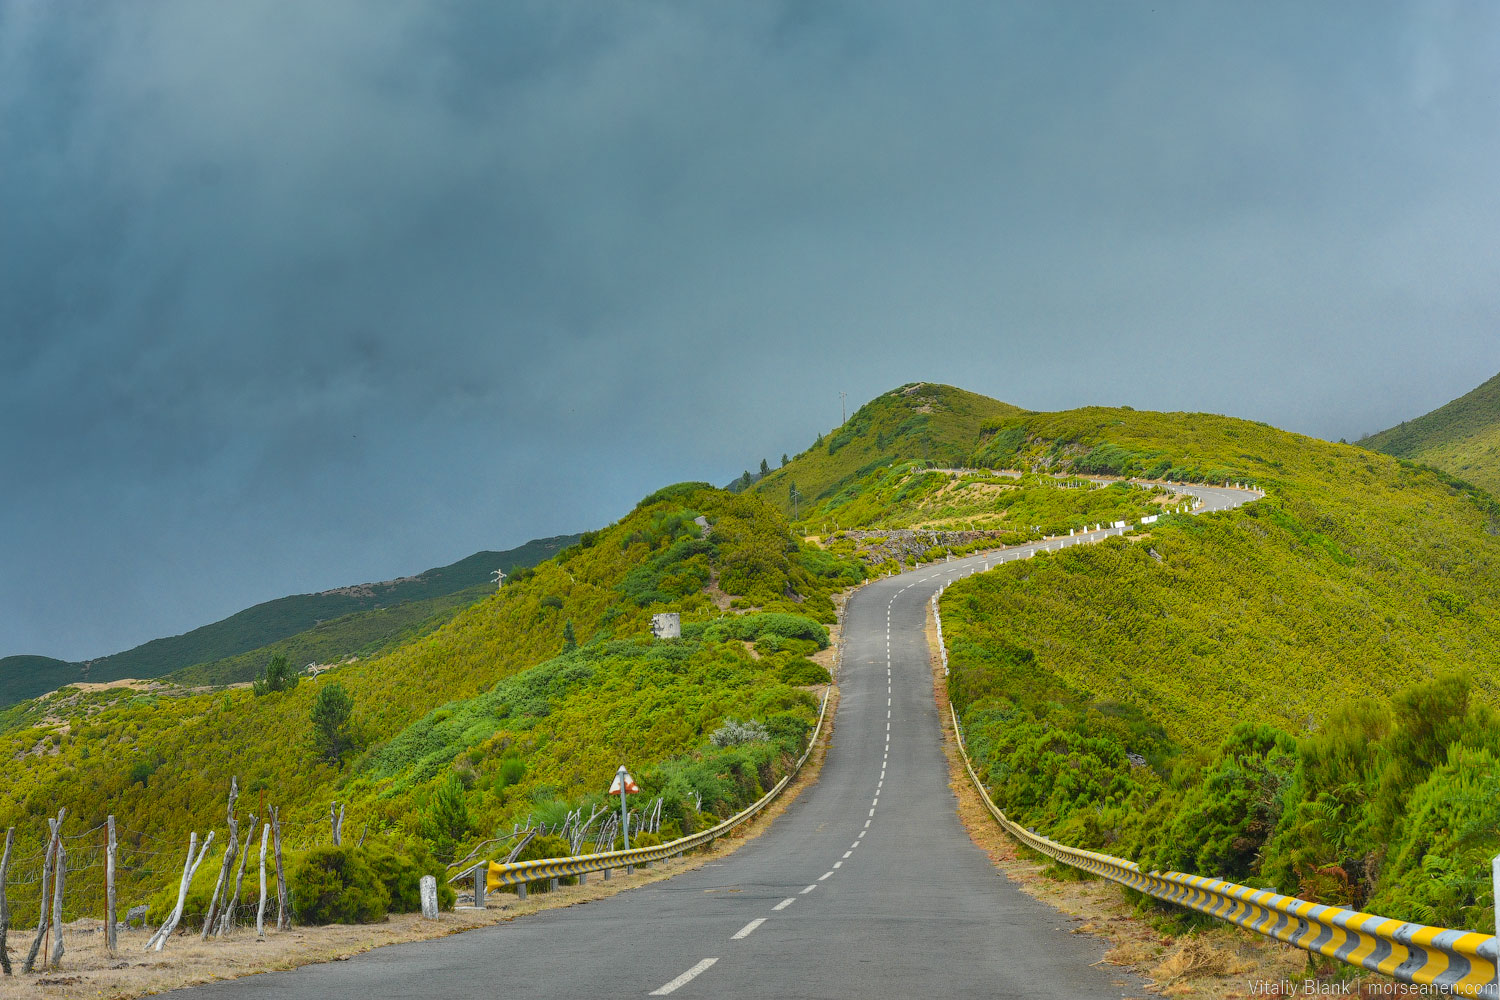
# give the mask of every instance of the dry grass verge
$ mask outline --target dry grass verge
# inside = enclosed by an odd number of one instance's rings
[[[538,911],[596,901],[636,887],[662,881],[728,855],[766,830],[818,777],[825,758],[839,696],[836,687],[831,691],[823,733],[799,776],[759,816],[700,852],[662,862],[651,868],[638,867],[631,876],[618,869],[607,882],[600,873],[591,874],[587,885],[562,887],[554,893],[531,893],[524,902],[511,894],[489,893],[487,909],[458,909],[429,922],[417,914],[394,914],[381,924],[296,927],[282,933],[268,929],[266,941],[256,942],[253,929],[240,928],[229,940],[200,942],[196,932],[178,931],[160,953],[141,951],[151,931],[121,928],[116,955],[105,953],[101,920],[81,919],[65,926],[66,951],[59,970],[0,978],[0,1000],[27,998],[130,998],[188,986],[317,963],[342,960],[384,945],[432,939],[524,917]],[[24,928],[11,928],[8,951],[17,970],[33,936]]]

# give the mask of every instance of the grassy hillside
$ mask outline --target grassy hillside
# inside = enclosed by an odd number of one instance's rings
[[[578,535],[538,539],[504,552],[480,552],[452,564],[398,580],[354,585],[317,594],[297,595],[266,602],[182,635],[157,639],[119,653],[73,664],[44,657],[14,656],[0,659],[0,708],[71,683],[112,681],[123,678],[157,678],[201,663],[203,668],[186,672],[178,679],[185,683],[223,683],[247,679],[248,664],[258,671],[270,654],[285,651],[299,665],[311,659],[331,660],[377,649],[409,629],[457,606],[451,595],[471,590],[475,599],[496,568],[513,569],[532,566],[576,542]],[[358,613],[397,608],[408,603],[421,606],[386,615]],[[335,627],[318,632],[321,625],[342,619]]]
[[[813,697],[801,688],[828,675],[802,655],[828,642],[820,622],[835,618],[831,594],[863,576],[861,567],[796,543],[779,513],[759,500],[687,483],[650,496],[615,526],[583,535],[577,543],[460,612],[439,628],[372,658],[342,665],[284,692],[258,696],[246,689],[170,698],[121,689],[83,694],[71,687],[0,713],[0,753],[13,761],[10,780],[0,787],[0,827],[14,823],[25,845],[39,842],[45,813],[66,803],[74,830],[90,829],[112,811],[132,834],[130,849],[177,851],[188,830],[223,824],[223,792],[236,774],[249,802],[282,802],[294,846],[327,838],[327,802],[349,802],[347,828],[399,847],[448,855],[520,819],[600,794],[620,761],[627,758],[648,792],[672,791],[668,814],[681,826],[704,822],[696,807],[724,810],[740,804],[782,767],[813,715]],[[336,684],[354,703],[342,750],[316,741],[312,706]],[[769,739],[738,747],[713,748],[708,738],[728,717],[758,719]],[[651,613],[669,608],[682,611],[687,622],[681,642],[657,643],[646,637]],[[163,875],[146,866],[125,871],[125,897],[159,888]],[[733,603],[750,618],[727,616],[721,605]]]
[[[1425,415],[1360,440],[1358,444],[1363,447],[1434,466],[1500,495],[1500,374],[1472,391]]]
[[[1269,497],[1235,512],[1163,518],[1143,537],[1050,554],[963,581],[948,590],[942,605],[953,670],[950,688],[998,801],[1025,822],[1079,845],[1100,847],[1156,865],[1230,877],[1414,919],[1481,926],[1490,905],[1482,855],[1500,848],[1500,807],[1489,793],[1500,736],[1488,710],[1500,692],[1492,672],[1473,668],[1500,661],[1500,613],[1491,596],[1500,572],[1500,507],[1490,496],[1431,469],[1221,416],[1092,409],[1006,418],[987,426],[977,459],[1001,466],[1257,482]]]
[[[913,383],[880,396],[861,407],[845,423],[784,466],[756,481],[749,489],[789,514],[793,509],[789,489],[794,485],[800,494],[799,515],[829,499],[845,487],[870,475],[876,468],[900,460],[919,460],[941,466],[962,466],[973,450],[984,422],[1022,412],[1017,407],[953,387],[927,383]]]

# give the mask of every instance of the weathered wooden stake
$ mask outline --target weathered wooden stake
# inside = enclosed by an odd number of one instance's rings
[[[334,846],[342,846],[342,825],[344,817],[344,807],[334,800],[330,806],[330,820],[332,836],[332,842]]]
[[[115,881],[116,877],[117,845],[115,816],[111,814],[107,818],[106,887],[105,943],[107,953],[113,954],[117,947],[117,914]]]
[[[65,950],[62,927],[62,909],[64,894],[67,852],[60,834],[61,822],[58,826],[59,830],[56,850],[54,878],[54,896],[52,910],[52,921],[53,943],[49,961],[51,968],[55,970],[60,967],[60,962]]]
[[[267,899],[266,868],[266,862],[267,840],[270,832],[271,824],[267,821],[262,828],[260,851],[259,876],[260,880],[259,903],[257,912],[256,925],[257,940],[264,940],[264,917]]]
[[[175,929],[181,918],[186,896],[192,879],[213,841],[216,832],[210,831],[202,846],[195,855],[194,850],[197,846],[197,834],[195,830],[190,836],[189,849],[181,880],[177,902],[170,916],[148,941],[143,950],[162,950],[166,940]]]
[[[229,830],[229,835],[219,874],[211,900],[206,912],[200,939],[205,941],[215,925],[219,912],[221,895],[227,888],[227,880],[235,859],[237,845],[237,822],[234,816],[234,807],[238,794],[236,777],[232,776],[228,799],[227,823]]]
[[[54,854],[57,843],[58,832],[62,819],[66,812],[66,808],[61,808],[57,820],[48,819],[50,834],[47,848],[44,857],[39,896],[39,915],[37,931],[22,968],[23,974],[29,974],[34,967],[37,956],[48,928],[47,912],[48,908],[47,904]]]
[[[287,930],[290,926],[290,916],[284,872],[279,821],[279,806],[272,806],[271,814],[277,882],[277,930]]]
[[[12,971],[8,953],[7,941],[10,917],[5,885],[12,853],[14,834],[14,827],[7,828],[3,853],[0,857],[0,972],[7,976],[11,975]]]
[[[247,837],[239,855],[239,866],[232,895],[220,918],[216,936],[221,936],[232,930],[235,924],[235,915],[242,887],[245,869],[248,861],[248,841],[253,832],[258,817],[252,813],[247,824]]]

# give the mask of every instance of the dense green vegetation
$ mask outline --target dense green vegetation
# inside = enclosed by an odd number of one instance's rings
[[[407,578],[352,586],[315,594],[289,596],[258,605],[182,635],[153,640],[124,652],[76,663],[29,655],[0,658],[0,708],[76,682],[96,683],[126,678],[158,678],[171,675],[173,681],[185,684],[221,684],[252,680],[270,655],[286,655],[295,664],[332,661],[372,653],[402,639],[435,628],[490,589],[482,585],[497,567],[511,571],[532,566],[576,541],[577,535],[533,540],[506,552],[479,552],[457,562]]]
[[[1422,416],[1360,440],[1359,446],[1434,466],[1494,493],[1500,494],[1500,375],[1496,375],[1472,391]]]
[[[237,774],[247,802],[281,803],[290,851],[297,856],[328,839],[327,802],[347,802],[347,829],[404,858],[435,850],[444,859],[530,816],[555,822],[567,809],[603,792],[620,761],[629,761],[648,795],[665,795],[664,813],[680,829],[694,828],[756,795],[801,748],[817,706],[806,686],[828,678],[806,655],[826,645],[834,592],[863,577],[861,566],[798,543],[777,511],[756,498],[685,484],[654,493],[615,526],[592,533],[536,568],[516,570],[506,584],[437,629],[374,658],[339,665],[290,689],[258,695],[248,688],[169,697],[122,689],[83,693],[70,687],[0,713],[0,751],[13,760],[13,780],[0,787],[0,827],[14,823],[23,844],[39,844],[44,814],[66,803],[71,830],[89,829],[114,812],[132,850],[181,851],[187,831],[223,825],[223,792]],[[755,744],[716,748],[709,737],[728,718],[760,720],[769,737]],[[668,609],[684,613],[684,639],[660,643],[647,638],[651,613]],[[124,897],[158,891],[166,878],[160,870],[127,866],[122,876]],[[85,885],[70,906],[88,905],[93,885]]]
[[[1499,511],[1490,496],[1426,468],[1228,418],[1093,409],[1018,417],[990,425],[981,455],[1000,465],[1211,479],[1251,479],[1269,489],[1268,498],[1231,513],[1165,517],[1142,536],[1042,556],[955,584],[943,599],[952,670],[950,690],[996,800],[1023,822],[1068,842],[1134,857],[1149,865],[1217,875],[1415,919],[1480,928],[1490,918],[1484,855],[1500,847],[1491,763],[1500,735],[1487,707],[1496,702],[1496,680],[1484,672],[1454,677],[1451,672],[1500,659],[1500,616],[1491,597],[1500,562]]]
[[[956,388],[928,383],[912,383],[870,401],[825,438],[821,435],[811,448],[756,481],[749,491],[766,499],[787,514],[793,511],[791,490],[794,485],[801,497],[798,515],[805,513],[806,505],[818,505],[877,469],[897,461],[915,460],[942,466],[966,465],[985,421],[1023,412],[1014,406]]]
[[[263,689],[165,694],[68,689],[0,711],[0,753],[9,754],[15,780],[0,787],[0,821],[36,845],[47,812],[67,803],[74,831],[119,815],[129,849],[179,858],[188,831],[223,823],[223,793],[233,773],[251,799],[283,804],[290,856],[309,884],[358,887],[309,919],[354,919],[397,904],[396,879],[449,862],[527,818],[555,824],[571,809],[600,807],[613,769],[628,761],[648,798],[664,798],[664,835],[695,830],[759,795],[803,748],[828,671],[812,658],[827,646],[835,593],[878,570],[868,534],[951,533],[959,544],[993,544],[1173,507],[1172,488],[1085,485],[1082,474],[1194,481],[1251,480],[1269,496],[1233,513],[1164,516],[1147,532],[1003,566],[950,587],[942,601],[954,699],[976,761],[998,802],[1020,820],[1072,844],[1428,922],[1483,928],[1491,905],[1484,859],[1499,848],[1497,680],[1476,666],[1500,661],[1500,615],[1491,593],[1500,570],[1500,505],[1487,493],[1435,469],[1226,417],[1099,408],[1035,414],[943,386],[917,384],[877,398],[807,452],[743,479],[739,493],[688,482],[657,491],[617,523],[578,540],[467,607],[441,606],[337,657],[280,642],[198,670],[197,681],[248,680],[266,671]],[[366,852],[326,854],[329,801],[345,802]],[[270,660],[341,662],[287,690],[271,690]],[[124,894],[159,892],[172,874],[126,864]],[[683,613],[681,640],[650,639],[649,616],[665,609]],[[522,858],[560,851],[557,838],[540,838]]]

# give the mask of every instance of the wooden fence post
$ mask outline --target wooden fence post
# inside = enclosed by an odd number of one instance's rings
[[[107,818],[106,889],[105,945],[107,953],[114,954],[117,947],[117,914],[115,881],[116,877],[117,843],[115,815],[111,814]]]
[[[0,857],[0,972],[7,976],[12,974],[7,945],[7,941],[10,917],[5,885],[12,853],[14,834],[14,827],[7,828],[3,853]]]
[[[65,951],[62,926],[62,909],[65,881],[67,852],[61,836],[61,824],[59,820],[54,875],[54,896],[52,910],[52,928],[54,940],[49,962],[50,966],[55,970],[59,968],[61,959]]]
[[[290,929],[290,917],[283,863],[280,826],[279,825],[279,806],[273,806],[271,810],[272,830],[277,881],[277,927],[278,931]]]
[[[37,956],[48,928],[48,894],[55,850],[57,846],[60,827],[66,812],[66,807],[60,809],[56,820],[48,818],[50,833],[48,844],[44,858],[39,896],[39,915],[37,931],[22,969],[23,973],[29,974],[32,970]]]
[[[220,918],[216,936],[221,936],[232,930],[235,925],[235,912],[240,896],[245,870],[248,860],[248,844],[258,818],[255,814],[251,814],[248,821],[245,841],[241,848],[239,858],[239,866],[232,895]]]
[[[229,833],[221,868],[210,903],[206,911],[200,940],[206,940],[215,924],[219,911],[221,895],[227,888],[227,880],[236,855],[238,826],[234,814],[234,808],[238,795],[237,778],[232,776],[228,798],[227,821]]]
[[[260,851],[259,874],[260,881],[259,904],[257,912],[256,925],[257,940],[264,941],[264,916],[267,899],[266,870],[266,861],[267,841],[270,830],[271,824],[267,821],[262,828]]]
[[[211,845],[215,835],[215,831],[210,831],[202,846],[194,857],[194,849],[197,844],[197,834],[195,830],[190,836],[189,849],[182,876],[177,902],[172,912],[168,918],[147,943],[144,950],[162,950],[166,940],[175,929],[181,918],[186,896],[193,877]]]

